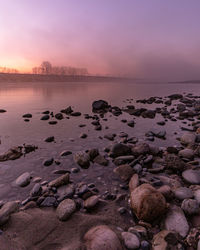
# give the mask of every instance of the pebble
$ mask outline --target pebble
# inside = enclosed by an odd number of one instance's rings
[[[43,163],[44,166],[49,166],[53,164],[54,160],[53,158],[49,158],[51,159],[44,160]]]
[[[182,174],[183,179],[187,182],[191,184],[198,184],[196,185],[200,184],[200,170],[196,170],[188,169],[190,170],[185,170]]]
[[[181,205],[181,207],[186,214],[191,215],[196,214],[200,211],[198,201],[197,201],[194,199],[184,199]]]
[[[177,188],[174,192],[175,197],[180,200],[188,199],[193,197],[193,193],[192,190],[186,187],[181,187]]]

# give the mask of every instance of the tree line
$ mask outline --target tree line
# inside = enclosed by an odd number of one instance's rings
[[[19,73],[19,71],[17,69],[5,67],[0,67],[0,73]]]
[[[45,61],[38,67],[36,67],[32,68],[32,73],[35,74],[53,75],[87,75],[89,74],[87,69],[85,68],[68,67],[66,66],[52,66],[51,62]]]

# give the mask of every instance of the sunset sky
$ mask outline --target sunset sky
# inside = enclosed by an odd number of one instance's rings
[[[19,69],[24,72],[31,71],[32,67],[38,65],[44,60],[49,60],[54,65],[62,65],[88,68],[89,72],[93,74],[105,74],[126,75],[143,78],[195,79],[200,78],[200,1],[196,0],[82,0],[0,0],[0,65]]]

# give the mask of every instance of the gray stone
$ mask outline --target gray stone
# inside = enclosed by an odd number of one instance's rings
[[[43,165],[45,166],[49,166],[53,164],[54,160],[53,158],[49,158],[51,159],[44,160]]]
[[[16,180],[16,184],[21,187],[23,187],[27,186],[30,182],[31,177],[30,173],[26,172],[24,173],[17,178]]]
[[[192,190],[186,187],[181,187],[177,188],[174,192],[175,197],[180,200],[188,199],[193,197],[193,193]]]
[[[31,196],[39,196],[42,192],[42,188],[40,184],[38,183],[36,183],[33,187],[30,193]]]
[[[116,143],[118,144],[114,144],[111,149],[111,153],[112,157],[116,158],[117,157],[126,155],[130,155],[131,154],[131,150],[129,146],[126,145],[121,143]]]
[[[182,174],[183,179],[187,182],[191,184],[200,184],[200,170],[195,170],[189,169],[191,170],[185,170]]]
[[[50,197],[46,197],[40,205],[42,207],[50,207],[58,205],[57,204],[56,198],[52,196],[48,196]]]
[[[135,234],[128,232],[122,232],[121,235],[125,245],[127,249],[134,250],[134,249],[138,249],[140,246],[140,242],[138,238]]]
[[[197,214],[200,210],[199,211],[199,206],[198,201],[197,201],[194,199],[184,199],[181,205],[181,207],[186,214],[190,215]]]
[[[59,205],[56,210],[56,213],[59,219],[59,220],[64,221],[68,219],[75,211],[76,209],[76,205],[74,201],[70,199],[66,199],[62,201]]]
[[[171,206],[169,210],[165,219],[164,225],[165,223],[165,228],[170,231],[174,231],[181,235],[183,237],[185,237],[187,234],[189,230],[189,226],[186,218],[182,210],[182,209],[177,206],[173,205],[174,206]]]

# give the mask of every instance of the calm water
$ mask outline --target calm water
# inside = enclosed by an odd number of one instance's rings
[[[0,83],[0,108],[8,111],[0,115],[0,138],[1,136],[0,154],[13,146],[20,145],[24,143],[37,145],[40,148],[35,152],[29,154],[25,157],[14,161],[4,162],[0,163],[0,199],[7,199],[25,197],[27,192],[32,186],[21,189],[17,188],[14,183],[15,179],[21,174],[26,171],[32,172],[34,176],[40,176],[45,180],[53,179],[52,171],[59,168],[70,168],[75,166],[71,157],[61,160],[62,164],[59,167],[54,165],[46,169],[42,164],[44,159],[52,157],[60,159],[59,154],[64,150],[76,151],[94,147],[102,148],[110,144],[108,140],[98,138],[108,133],[115,133],[117,134],[121,131],[127,132],[131,136],[135,136],[142,139],[147,131],[153,127],[162,128],[155,123],[162,119],[158,114],[156,119],[149,119],[137,118],[135,127],[131,128],[120,121],[123,118],[130,120],[134,118],[126,114],[118,117],[112,117],[110,113],[106,114],[107,121],[102,121],[103,128],[110,127],[106,130],[96,131],[95,132],[90,120],[85,120],[83,116],[79,117],[73,117],[59,121],[57,125],[49,125],[47,121],[40,121],[42,111],[49,110],[55,113],[71,105],[75,111],[79,111],[83,113],[92,113],[91,105],[94,100],[102,99],[106,100],[113,106],[125,107],[130,102],[126,99],[134,99],[130,104],[135,104],[135,99],[147,98],[154,96],[165,96],[175,93],[193,93],[200,96],[200,86],[197,84],[141,84],[121,83],[117,82],[111,83],[99,83]],[[168,121],[164,128],[167,132],[167,136],[168,140],[165,141],[158,139],[153,142],[161,146],[172,144],[178,144],[175,138],[174,131],[178,132],[177,136],[181,135],[180,122],[174,122]],[[107,173],[100,168],[93,170],[88,170],[79,176],[82,180],[89,180],[89,176],[93,174],[94,179]],[[24,122],[22,115],[26,113],[31,113],[34,117],[28,122]],[[45,138],[53,135],[56,139],[56,143],[44,143]],[[79,135],[83,132],[89,135],[86,139],[80,139]],[[79,124],[86,124],[86,127],[80,129]],[[147,105],[149,109],[155,108],[153,105]],[[145,106],[141,104],[136,104],[137,107]],[[163,104],[160,104],[155,107],[163,106]],[[74,139],[73,143],[70,138]],[[94,171],[97,171],[95,176]],[[107,180],[112,182],[114,180]]]

